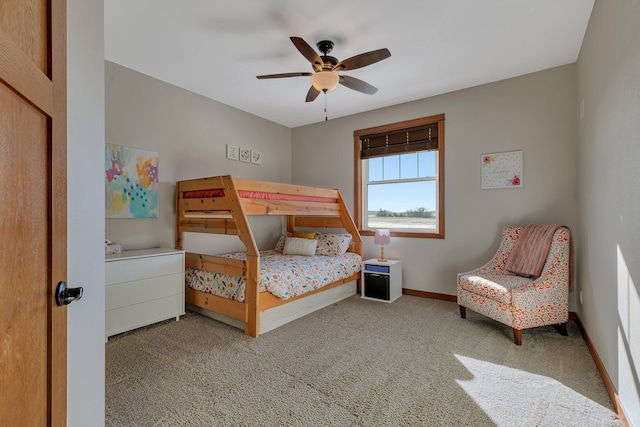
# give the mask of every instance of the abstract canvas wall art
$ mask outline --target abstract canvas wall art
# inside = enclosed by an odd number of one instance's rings
[[[105,144],[105,209],[107,218],[158,218],[158,153],[114,144]]]

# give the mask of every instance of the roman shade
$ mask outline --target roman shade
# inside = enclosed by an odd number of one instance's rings
[[[402,154],[427,150],[438,150],[438,122],[431,124],[381,133],[360,136],[361,146],[360,158],[363,159],[396,154]]]

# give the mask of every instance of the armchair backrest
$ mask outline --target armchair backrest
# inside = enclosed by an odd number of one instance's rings
[[[554,269],[556,274],[566,275],[566,281],[569,285],[569,287],[572,291],[573,285],[573,279],[571,276],[571,264],[570,260],[571,256],[570,232],[568,228],[562,227],[557,230],[554,234],[544,267],[541,273],[541,277],[549,274],[551,269]]]
[[[488,263],[495,272],[500,274],[505,273],[505,266],[513,248],[514,243],[515,243],[524,227],[514,226],[505,226],[502,231],[501,241],[498,249],[496,253]]]
[[[568,229],[563,227],[558,229],[555,233],[541,275],[546,274],[551,267],[555,265],[559,268],[569,270],[569,261],[570,253],[569,249],[570,233]],[[500,245],[495,255],[489,263],[495,272],[509,274],[505,269],[506,263],[513,249],[513,245],[519,237],[524,227],[516,226],[505,226],[502,232],[502,236]]]

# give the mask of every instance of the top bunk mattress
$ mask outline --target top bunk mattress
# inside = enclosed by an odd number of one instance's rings
[[[312,256],[284,255],[274,250],[260,251],[260,292],[268,291],[277,297],[286,300],[320,288],[332,283],[349,277],[361,271],[361,258],[358,254],[350,252],[337,256]],[[185,268],[185,275],[186,285],[190,288],[241,302],[245,301],[245,279],[231,275],[190,268]],[[246,259],[246,252],[237,252],[221,256],[235,259]]]

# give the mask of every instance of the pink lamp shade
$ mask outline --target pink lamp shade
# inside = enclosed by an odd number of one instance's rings
[[[377,229],[375,232],[374,239],[374,243],[377,244],[383,245],[385,244],[389,244],[391,240],[390,237],[390,230],[386,229]]]
[[[378,261],[383,262],[388,261],[384,257],[384,245],[389,244],[391,240],[390,237],[390,231],[387,229],[376,229],[374,237],[374,243],[381,245],[381,255]]]

